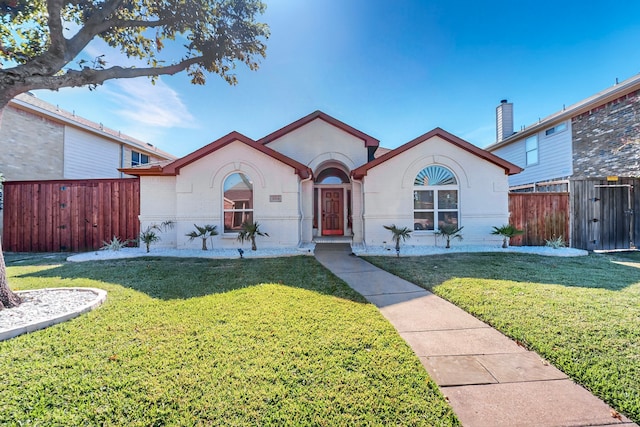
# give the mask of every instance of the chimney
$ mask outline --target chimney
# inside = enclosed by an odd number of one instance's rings
[[[496,109],[496,142],[500,142],[506,138],[514,134],[513,119],[513,104],[504,99],[505,100],[501,100],[500,105]]]

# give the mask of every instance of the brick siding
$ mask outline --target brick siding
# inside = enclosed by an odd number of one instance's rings
[[[3,173],[7,180],[30,180],[63,179],[63,166],[64,126],[31,113],[9,106],[5,108],[0,126],[0,173]]]
[[[640,177],[640,91],[636,91],[573,118],[572,117],[573,148],[573,164],[574,172],[572,178],[602,178],[613,175],[623,177]]]

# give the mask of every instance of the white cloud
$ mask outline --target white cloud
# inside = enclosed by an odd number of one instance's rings
[[[107,93],[118,106],[114,114],[122,118],[127,122],[141,126],[147,126],[165,128],[198,128],[196,121],[176,91],[158,79],[154,86],[149,79],[143,78],[116,80]]]

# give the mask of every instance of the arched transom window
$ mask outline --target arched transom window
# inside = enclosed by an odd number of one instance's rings
[[[335,167],[332,167],[325,169],[319,173],[316,179],[316,183],[321,184],[337,184],[350,183],[349,178],[347,174],[343,171]]]
[[[428,230],[432,231],[444,224],[459,224],[459,198],[458,183],[454,174],[448,169],[442,166],[436,165],[430,165],[419,172],[414,181],[414,230]]]
[[[224,233],[230,233],[239,231],[243,222],[253,222],[253,184],[249,177],[242,173],[233,173],[225,179],[223,187],[224,195],[224,204],[223,208],[224,212]]]

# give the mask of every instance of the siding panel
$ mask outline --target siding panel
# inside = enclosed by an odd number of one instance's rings
[[[121,166],[121,149],[119,145],[84,131],[66,126],[64,140],[64,179],[116,178],[120,177],[120,173],[117,169]]]
[[[526,167],[525,150],[525,140],[521,139],[510,144],[492,151],[492,153],[525,169],[523,172],[509,177],[509,186],[515,186],[550,180],[569,176],[573,173],[572,164],[571,127],[570,122],[567,122],[567,130],[546,136],[544,130],[538,133],[539,159],[538,164]]]

